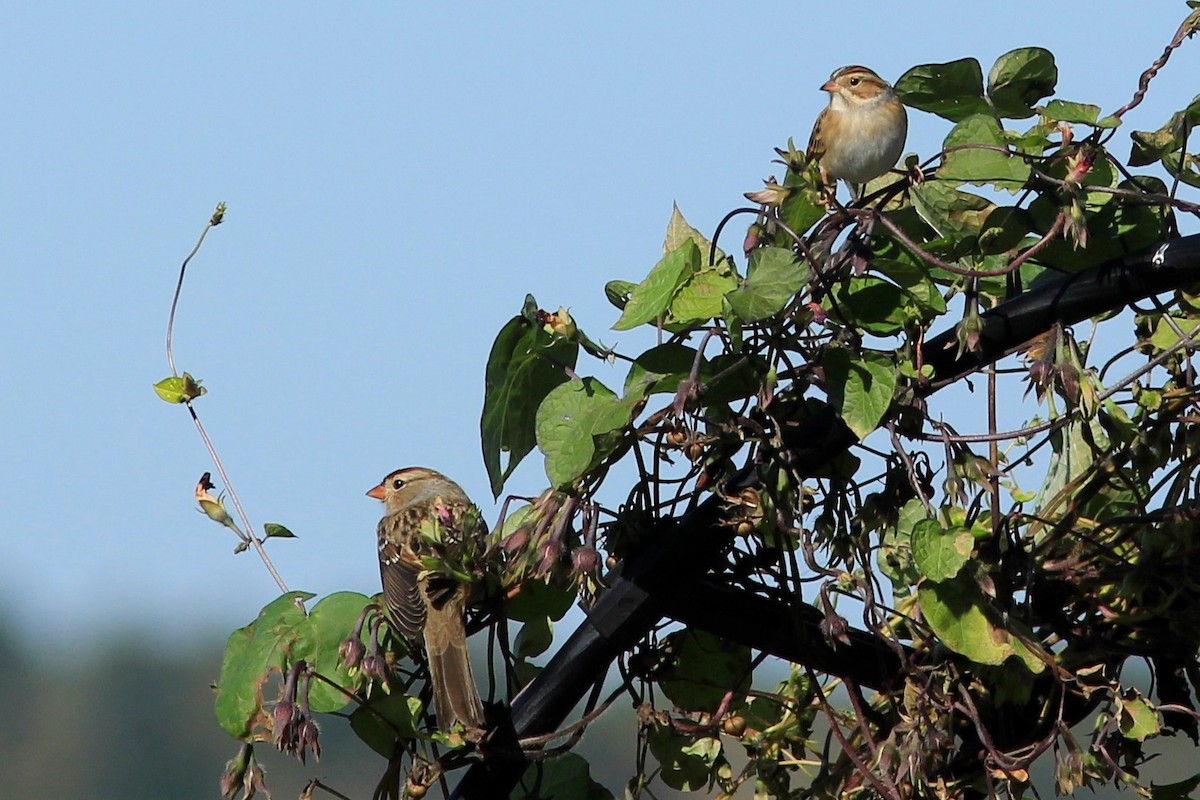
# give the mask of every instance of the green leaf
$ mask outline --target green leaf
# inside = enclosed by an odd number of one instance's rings
[[[671,253],[689,241],[696,245],[702,257],[701,264],[710,265],[710,251],[714,253],[711,263],[716,264],[723,262],[727,257],[725,253],[718,248],[713,251],[712,244],[706,237],[688,223],[679,210],[677,205],[673,203],[673,208],[664,239],[663,248],[663,255]]]
[[[977,114],[988,114],[990,110],[983,95],[983,79],[981,67],[973,57],[946,63],[919,65],[907,71],[896,83],[895,88],[899,97],[904,104],[956,122]]]
[[[977,586],[968,578],[961,577],[941,582],[925,581],[918,588],[918,597],[925,620],[945,645],[954,651],[979,664],[999,665],[1015,653],[1010,641],[1011,635],[995,622],[994,613],[987,605]]]
[[[357,708],[349,717],[350,727],[361,740],[382,756],[389,759],[395,757],[398,743],[418,738],[423,705],[418,698],[395,692],[389,693],[375,692],[366,704]]]
[[[999,117],[1017,119],[1033,116],[1035,112],[1033,106],[1040,100],[1054,93],[1058,75],[1053,53],[1043,48],[1030,47],[1012,50],[999,57],[989,72],[988,81],[988,93]]]
[[[643,399],[637,396],[620,398],[593,377],[569,381],[553,389],[542,402],[536,413],[536,436],[538,447],[545,456],[545,468],[552,485],[566,489],[619,445],[622,437],[600,437],[628,425],[632,419],[635,408]]]
[[[481,439],[483,455],[493,495],[498,498],[509,475],[536,444],[536,412],[543,399],[556,387],[568,380],[567,369],[575,366],[579,347],[575,342],[549,334],[536,325],[536,301],[527,295],[525,311],[507,323],[497,336],[490,353],[485,374],[485,395],[481,421]],[[502,453],[508,453],[507,464],[502,466]]]
[[[800,264],[791,250],[775,247],[755,249],[750,255],[746,278],[741,286],[725,295],[730,307],[743,321],[753,322],[765,319],[781,311],[809,280],[811,272],[807,264]]]
[[[542,617],[547,617],[552,620],[560,620],[572,606],[576,597],[575,583],[569,583],[562,585],[547,583],[541,580],[530,580],[522,584],[519,592],[509,600],[504,612],[511,619],[526,623]]]
[[[1161,160],[1169,173],[1192,186],[1200,188],[1200,162],[1194,154],[1183,153],[1193,128],[1200,124],[1200,95],[1197,95],[1185,109],[1176,113],[1159,129],[1153,132],[1137,131],[1132,132],[1133,146],[1129,161],[1130,166],[1148,165]]]
[[[669,634],[664,640],[664,646],[672,658],[671,666],[660,682],[663,693],[678,707],[690,711],[715,711],[728,691],[732,690],[735,698],[750,690],[751,654],[749,648],[736,642],[694,629],[689,628]]]
[[[956,578],[941,582],[923,581],[918,589],[918,600],[925,620],[945,645],[952,650],[979,664],[999,665],[1011,656],[1017,656],[1028,670],[1036,674],[1045,670],[1046,665],[1015,636],[1003,627],[997,613],[988,605],[976,583],[968,576],[960,573]],[[1032,637],[1032,633],[1012,621],[1025,636]]]
[[[1050,102],[1042,111],[1042,118],[1049,122],[1064,122],[1089,125],[1101,128],[1114,128],[1119,126],[1121,122],[1120,118],[1110,116],[1099,118],[1101,108],[1096,105],[1072,102],[1057,99]]]
[[[1121,202],[1117,207],[1115,217],[1116,226],[1121,245],[1128,253],[1146,248],[1170,238],[1170,234],[1173,215],[1167,206],[1133,202]],[[1135,176],[1133,180],[1122,180],[1117,188],[1131,191],[1148,192],[1165,195],[1168,191],[1164,182],[1153,176]]]
[[[519,785],[514,788],[510,800],[613,800],[613,794],[590,777],[590,765],[579,754],[567,753],[563,755],[535,762],[527,768]]]
[[[356,689],[362,681],[361,675],[351,676],[344,666],[339,664],[338,648],[342,642],[352,634],[357,621],[371,598],[358,592],[343,591],[326,596],[313,607],[306,620],[296,624],[294,641],[290,648],[293,659],[304,659],[314,669],[328,680],[348,691]],[[343,708],[348,704],[347,694],[321,681],[314,681],[310,684],[309,697],[312,710],[316,712],[334,712]]]
[[[307,600],[315,595],[305,592],[290,592],[281,596],[262,609],[254,622],[233,632],[228,639],[216,692],[215,710],[218,722],[225,731],[236,738],[249,743],[269,739],[267,716],[262,708],[262,687],[272,672],[282,672],[290,662],[290,650],[296,626],[303,624],[306,618],[304,612],[296,603],[296,599]]]
[[[968,529],[960,526],[944,527],[939,521],[932,519],[924,519],[914,527],[912,537],[912,553],[915,564],[923,576],[935,581],[946,580],[955,576],[969,559],[974,547],[974,538]]]
[[[1123,696],[1117,698],[1117,716],[1120,732],[1125,738],[1141,742],[1150,737],[1157,735],[1161,730],[1161,724],[1156,711],[1135,689],[1127,689]]]
[[[962,120],[950,131],[944,142],[944,148],[948,151],[941,166],[937,170],[938,177],[947,181],[966,182],[978,185],[987,184],[1013,191],[1020,188],[1030,176],[1031,168],[1021,157],[1005,153],[1007,143],[995,119],[988,115],[975,115]]]
[[[722,315],[722,298],[729,292],[737,288],[738,280],[723,262],[715,267],[699,269],[681,286],[670,303],[667,320],[673,324],[685,324],[705,321]]]
[[[604,291],[607,299],[619,310],[623,310],[628,302],[634,288],[636,288],[637,284],[629,281],[619,280],[613,280],[606,283]]]
[[[154,384],[154,388],[159,397],[168,403],[181,404],[193,400],[207,393],[207,389],[201,386],[199,381],[193,379],[191,375],[185,372],[180,376],[169,377]]]
[[[655,393],[675,393],[682,381],[690,377],[698,352],[693,348],[674,342],[669,342],[644,351],[633,363],[626,378],[623,391],[626,396],[638,395],[643,398]],[[707,360],[702,358],[699,375],[701,379],[711,372],[707,367]]]
[[[272,523],[264,523],[264,533],[267,538],[296,538],[295,534],[283,525]]]
[[[994,208],[994,204],[982,197],[955,189],[951,184],[943,180],[929,180],[912,189],[911,194],[914,208],[919,216],[942,237],[957,242],[976,237],[983,228],[984,221]]]
[[[720,740],[714,737],[693,737],[677,732],[668,725],[655,725],[648,731],[647,738],[650,750],[661,766],[660,778],[670,787],[679,791],[697,791],[705,788],[715,767],[724,761]]]
[[[1160,317],[1150,338],[1150,343],[1160,350],[1164,350],[1178,342],[1181,338],[1177,330],[1190,339],[1200,327],[1200,319],[1189,318],[1173,315]]]
[[[915,526],[927,520],[925,508],[919,500],[913,499],[900,508],[894,529],[886,529],[875,558],[881,570],[892,582],[899,597],[911,594],[911,587],[915,586],[921,577],[915,566],[912,554],[912,539]]]
[[[835,288],[836,303],[831,311],[831,315],[849,324],[879,336],[891,335],[901,330],[907,322],[919,320],[925,317],[918,308],[911,295],[895,285],[876,276],[852,277],[844,286]]]
[[[821,360],[830,404],[836,409],[846,424],[860,441],[876,428],[890,405],[896,385],[896,368],[888,354],[872,351],[864,351],[853,357],[849,349],[829,346],[825,351]]]
[[[918,321],[928,321],[940,314],[946,313],[946,301],[937,285],[929,276],[929,270],[922,266],[898,260],[885,258],[877,258],[871,261],[871,267],[889,278],[907,292],[927,313],[922,315]]]
[[[656,321],[666,313],[677,291],[700,267],[701,253],[695,242],[689,239],[663,257],[644,280],[633,289],[620,317],[613,326],[613,330],[628,330],[640,325]]]
[[[1033,221],[1027,209],[1014,206],[997,206],[987,211],[983,219],[983,225],[978,235],[978,245],[980,252],[990,255],[1005,253],[1017,248],[1033,229]]]
[[[789,172],[785,180],[785,185],[794,187],[779,209],[780,218],[795,234],[802,236],[815,223],[827,214],[817,187]]]
[[[1150,800],[1192,800],[1194,791],[1200,787],[1200,773],[1185,780],[1170,784],[1157,784],[1151,783],[1150,794]]]
[[[550,646],[553,639],[553,624],[547,616],[537,616],[525,623],[515,637],[514,646],[515,655],[519,658],[530,658],[543,654]]]

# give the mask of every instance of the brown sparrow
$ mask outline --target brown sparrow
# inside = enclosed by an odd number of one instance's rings
[[[867,182],[885,173],[895,165],[904,147],[907,131],[907,115],[893,88],[873,71],[863,66],[853,65],[837,69],[820,89],[830,94],[830,102],[817,118],[807,150],[809,159],[817,159],[824,178],[841,179],[848,183],[855,199],[860,198]]]
[[[384,502],[385,514],[378,526],[378,553],[387,612],[394,627],[408,639],[423,638],[439,730],[448,730],[457,722],[471,729],[483,726],[483,708],[470,667],[465,626],[465,607],[470,587],[454,577],[427,571],[422,559],[435,555],[427,536],[440,534],[443,542],[452,548],[484,532],[479,514],[462,488],[441,473],[422,467],[409,467],[392,472],[366,494]],[[477,528],[465,532],[464,524]]]

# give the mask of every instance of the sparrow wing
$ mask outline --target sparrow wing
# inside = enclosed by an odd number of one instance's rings
[[[811,133],[806,153],[810,161],[819,160],[824,154],[826,145],[822,138],[821,133],[824,123],[829,112],[828,105],[818,116]]]
[[[391,515],[381,520],[378,530],[379,561],[386,605],[390,620],[400,633],[407,638],[417,638],[425,625],[427,606],[422,597],[418,577],[420,568],[405,542],[398,542],[395,534],[403,530],[403,521],[398,519],[398,515]]]

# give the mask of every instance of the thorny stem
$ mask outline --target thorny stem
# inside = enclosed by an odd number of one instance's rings
[[[231,483],[213,444],[197,414],[189,398],[184,403],[210,456],[244,528],[246,535],[273,579],[283,593],[288,593],[289,589],[266,552],[262,540],[254,533],[254,529]],[[187,267],[202,245],[209,230],[222,223],[226,207],[221,201],[204,228],[195,245],[182,263],[169,314],[166,339],[167,358],[173,377],[178,377],[173,354],[173,330],[178,304]],[[303,608],[302,602],[297,598],[297,605]]]

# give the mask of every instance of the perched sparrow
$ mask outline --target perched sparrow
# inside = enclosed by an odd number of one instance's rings
[[[378,553],[387,611],[395,628],[408,639],[423,638],[439,729],[450,729],[457,721],[470,728],[483,725],[482,704],[471,671],[465,629],[465,609],[468,587],[454,578],[433,573],[421,577],[423,556],[431,555],[430,545],[420,535],[439,528],[448,545],[455,546],[478,532],[463,530],[464,525],[482,526],[478,514],[465,492],[452,480],[433,470],[421,467],[409,467],[392,472],[366,494],[384,502],[386,511],[378,526]]]
[[[890,85],[871,70],[862,66],[845,66],[835,71],[821,89],[830,93],[830,102],[817,118],[810,140],[807,153],[810,159],[818,159],[823,176],[847,181],[856,200],[860,197],[867,182],[885,173],[895,165],[904,147],[907,131],[906,111]]]

